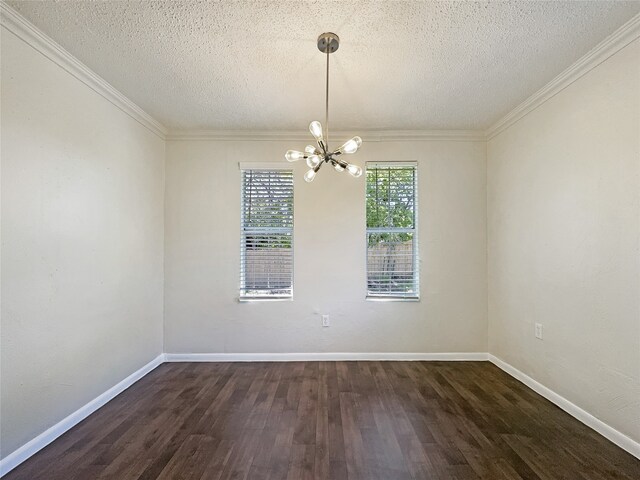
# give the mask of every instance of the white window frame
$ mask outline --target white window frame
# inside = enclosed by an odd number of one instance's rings
[[[290,293],[286,294],[272,294],[265,292],[251,294],[247,294],[246,275],[246,250],[245,235],[247,231],[244,222],[244,204],[245,200],[244,181],[244,176],[247,171],[283,171],[292,174],[292,215],[294,214],[295,206],[295,183],[293,177],[293,169],[289,166],[278,163],[248,162],[240,162],[239,167],[241,175],[240,183],[240,273],[239,295],[238,300],[241,302],[264,301],[289,301],[293,299],[294,276],[294,227],[292,222],[291,227],[273,227],[253,228],[251,233],[261,234],[270,233],[289,233],[291,243],[290,266],[291,284]]]
[[[406,161],[402,162],[394,161],[387,161],[383,162],[367,162],[365,173],[365,246],[366,282],[367,300],[376,301],[420,301],[419,249],[419,230],[418,226],[419,222],[418,185],[418,163],[415,161]],[[372,169],[383,168],[395,168],[409,167],[414,169],[414,184],[413,188],[414,196],[413,200],[414,204],[414,215],[413,228],[383,227],[369,227],[366,225],[367,191],[368,179],[367,172]],[[369,235],[373,233],[412,233],[412,256],[413,282],[414,288],[412,292],[403,293],[401,292],[391,292],[387,293],[373,292],[369,290]]]

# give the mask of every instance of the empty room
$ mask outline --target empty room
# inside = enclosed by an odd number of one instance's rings
[[[575,480],[640,480],[640,1],[149,0],[0,0],[0,476],[4,480],[302,479]]]

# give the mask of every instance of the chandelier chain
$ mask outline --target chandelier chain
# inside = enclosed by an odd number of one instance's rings
[[[329,115],[328,117],[329,109],[329,58],[330,50],[331,49],[327,48],[326,56],[327,60],[326,75],[326,91],[325,114],[325,119],[326,139],[325,139],[327,151],[329,151]]]

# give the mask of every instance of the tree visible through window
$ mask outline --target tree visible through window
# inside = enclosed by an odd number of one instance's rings
[[[366,181],[367,264],[367,284],[368,296],[379,297],[401,297],[410,298],[419,296],[417,260],[417,170],[415,164],[397,164],[389,163],[367,164]]]
[[[293,284],[293,170],[262,170],[252,169],[242,171],[241,238],[241,272],[240,298],[268,298],[291,297]]]

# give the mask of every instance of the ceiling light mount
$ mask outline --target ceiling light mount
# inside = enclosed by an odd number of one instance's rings
[[[309,127],[310,132],[316,140],[317,146],[309,145],[305,148],[304,152],[292,150],[286,152],[285,159],[290,162],[304,159],[310,169],[305,173],[304,180],[311,183],[324,163],[330,163],[337,172],[346,171],[354,177],[360,177],[362,173],[362,168],[356,165],[350,164],[338,157],[342,155],[355,153],[362,144],[361,138],[357,136],[349,140],[336,150],[329,150],[329,120],[328,116],[329,106],[329,55],[339,49],[339,38],[335,33],[327,32],[320,35],[317,41],[318,49],[326,55],[326,74],[325,121],[324,130],[319,121],[312,121]]]
[[[318,37],[317,42],[318,49],[323,53],[333,53],[338,50],[340,41],[339,37],[335,33],[329,32],[325,32]]]

